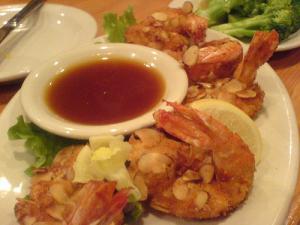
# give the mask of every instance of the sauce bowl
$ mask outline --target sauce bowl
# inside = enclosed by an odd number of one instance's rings
[[[21,91],[21,103],[28,119],[43,129],[60,136],[77,139],[87,139],[92,136],[107,134],[115,135],[120,134],[127,134],[139,128],[150,126],[154,124],[153,112],[162,108],[168,108],[163,100],[181,103],[186,95],[188,84],[188,78],[182,66],[174,59],[168,55],[160,51],[150,48],[138,45],[118,43],[107,43],[105,44],[89,44],[58,56],[41,65],[30,73],[24,82]],[[105,125],[86,125],[70,121],[53,112],[47,104],[44,96],[47,88],[52,80],[67,69],[75,65],[97,59],[110,58],[116,57],[139,62],[158,71],[165,83],[165,89],[164,94],[159,102],[155,106],[145,113],[132,119],[117,123]]]

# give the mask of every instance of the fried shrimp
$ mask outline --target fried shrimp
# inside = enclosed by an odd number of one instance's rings
[[[126,190],[121,191],[114,195],[116,183],[114,182],[91,181],[85,184],[73,183],[72,181],[74,176],[72,166],[82,146],[72,146],[60,151],[55,158],[51,167],[36,171],[37,175],[33,176],[29,199],[18,199],[15,208],[15,213],[19,223],[26,225],[42,224],[61,225],[65,224],[72,225],[85,225],[89,224],[108,225],[112,222],[116,224],[121,224],[123,217],[123,209],[127,203],[128,194]]]
[[[174,108],[174,112],[169,112],[162,110],[157,111],[154,115],[157,127],[162,129],[177,139],[171,138],[157,130],[151,129],[145,129],[137,131],[131,136],[130,141],[133,147],[129,170],[137,186],[144,190],[145,195],[148,197],[151,207],[163,212],[169,213],[179,217],[203,219],[214,218],[225,215],[237,207],[245,200],[252,186],[255,166],[254,157],[247,146],[238,135],[231,132],[225,126],[208,115],[181,105],[169,103]]]
[[[190,86],[184,103],[188,103],[205,98],[212,98],[226,101],[238,107],[251,117],[255,117],[262,107],[264,96],[264,92],[255,81],[257,70],[262,65],[270,58],[278,46],[279,40],[278,34],[275,30],[270,32],[256,32],[251,42],[247,53],[243,60],[232,74],[233,77],[229,78],[221,78],[209,83],[205,82],[199,82]]]
[[[189,77],[190,81],[195,82],[208,82],[216,80],[216,79],[231,76],[239,64],[242,60],[243,56],[243,50],[241,45],[239,42],[228,39],[224,39],[220,40],[216,40],[204,43],[201,47],[193,46],[184,53],[183,58],[183,63],[185,64],[185,68]],[[195,54],[191,52],[195,50]],[[194,50],[189,50],[194,47]]]
[[[199,43],[204,41],[206,29],[207,29],[207,23],[206,19],[199,17],[195,15],[190,12],[185,12],[180,9],[167,9],[167,10],[154,13],[143,21],[139,23],[128,28],[125,35],[126,39],[126,42],[131,43],[143,45],[155,48],[164,51],[179,60],[182,58],[183,51],[189,47],[190,43]]]
[[[127,43],[133,43],[147,46],[161,50],[167,53],[179,61],[184,63],[187,72],[191,81],[209,81],[228,76],[232,76],[233,72],[241,61],[243,54],[242,47],[239,42],[226,39],[207,42],[204,42],[207,26],[207,22],[204,18],[194,15],[191,11],[187,11],[183,9],[170,9],[163,11],[154,13],[143,21],[133,26],[129,27],[125,35]]]

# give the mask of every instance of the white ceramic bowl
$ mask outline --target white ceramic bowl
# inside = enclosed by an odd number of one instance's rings
[[[135,60],[150,65],[159,71],[165,81],[166,89],[162,99],[169,101],[181,102],[184,98],[186,94],[188,85],[188,81],[186,73],[177,61],[168,55],[157,50],[142,46],[130,44],[92,44],[81,47],[75,50],[56,57],[31,72],[24,82],[21,91],[21,102],[27,117],[34,123],[40,127],[50,132],[61,136],[78,139],[86,139],[92,136],[104,134],[125,134],[140,128],[154,124],[153,112],[159,108],[166,108],[165,104],[162,100],[152,109],[146,113],[140,116],[130,120],[114,124],[104,125],[84,125],[68,121],[51,111],[46,104],[44,96],[46,88],[51,80],[60,73],[70,66],[74,65],[97,58],[110,57],[120,57]]]

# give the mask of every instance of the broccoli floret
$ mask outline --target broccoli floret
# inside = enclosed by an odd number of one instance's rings
[[[255,16],[251,18],[244,19],[236,22],[228,23],[215,26],[211,27],[214,29],[228,34],[234,36],[238,38],[242,38],[247,37],[251,38],[255,31],[256,30],[269,30],[275,29],[279,34],[281,40],[285,39],[292,33],[299,29],[299,21],[297,22],[300,16],[296,11],[295,5],[292,4],[292,0],[269,0],[264,10],[263,14]],[[298,2],[300,0],[293,0]],[[298,7],[300,8],[298,3]]]
[[[235,14],[239,17],[244,17],[250,15],[255,15],[262,11],[265,5],[266,0],[211,0],[209,1],[208,2],[208,8],[204,9],[199,8],[196,12],[197,15],[202,16],[207,18],[209,26],[210,26],[222,23],[227,22],[227,16],[231,13]]]
[[[232,9],[230,13],[231,14],[233,14],[239,17],[250,17],[261,14],[264,12],[266,5],[266,0],[254,0],[250,1],[244,1],[244,3],[239,6]]]
[[[293,0],[292,2],[293,12],[294,10],[293,23],[294,31],[298,31],[296,30],[300,29],[300,0]]]

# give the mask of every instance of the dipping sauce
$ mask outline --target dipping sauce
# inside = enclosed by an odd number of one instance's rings
[[[46,90],[45,99],[50,109],[60,116],[70,121],[82,124],[93,125],[103,125],[126,121],[146,113],[160,102],[165,92],[165,83],[162,77],[156,69],[152,67],[148,67],[140,62],[127,59],[117,58],[109,59],[96,59],[67,69],[52,80]]]

